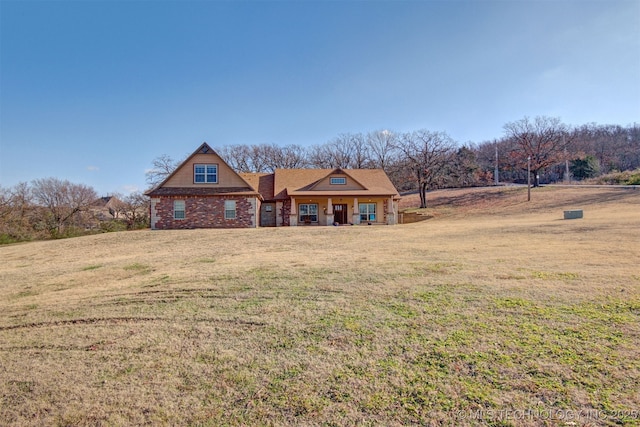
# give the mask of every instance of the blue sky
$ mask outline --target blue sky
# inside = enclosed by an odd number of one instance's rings
[[[6,187],[40,178],[55,177],[93,186],[100,194],[145,190],[145,173],[153,159],[165,153],[177,159],[193,152],[204,140],[213,146],[268,143],[308,145],[323,144],[341,133],[388,129],[400,132],[424,129],[446,132],[459,143],[478,142],[501,137],[504,123],[538,115],[560,117],[565,123],[576,125],[588,123],[628,125],[640,121],[640,1],[590,1],[550,0],[356,1],[238,1],[0,1],[0,185]]]

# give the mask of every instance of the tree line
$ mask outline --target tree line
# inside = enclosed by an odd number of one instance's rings
[[[635,124],[629,126],[588,124],[576,127],[569,126],[556,117],[539,116],[534,118],[527,117],[504,125],[503,134],[499,139],[477,143],[457,143],[445,132],[422,130],[401,133],[388,130],[379,130],[366,133],[343,133],[323,144],[310,146],[266,144],[250,145],[237,144],[214,147],[231,167],[240,172],[272,172],[278,168],[346,168],[383,168],[399,192],[418,191],[421,198],[421,207],[426,207],[427,191],[440,188],[480,186],[496,183],[526,183],[528,170],[534,186],[566,180],[583,180],[616,171],[640,169],[640,127]],[[178,164],[167,155],[155,158],[152,170],[147,173],[147,183],[153,187],[163,180]]]
[[[570,127],[561,123],[557,118],[537,117],[533,120],[525,119],[505,125],[505,135],[499,139],[484,142],[475,146],[476,157],[479,166],[485,168],[496,164],[496,152],[500,182],[526,182],[526,159],[531,156],[532,165],[531,169],[532,177],[536,182],[553,183],[567,180],[578,181],[598,177],[616,172],[632,171],[640,169],[640,126],[635,123],[629,126],[588,124],[575,127]]]
[[[489,141],[460,144],[444,132],[423,129],[409,132],[396,132],[389,130],[341,134],[323,144],[311,146],[266,144],[250,145],[237,144],[214,147],[231,167],[240,172],[271,172],[279,168],[316,168],[333,169],[382,168],[400,192],[418,191],[422,207],[427,207],[427,191],[441,188],[480,186],[501,183],[526,183],[528,170],[534,186],[566,180],[584,180],[617,171],[631,171],[640,169],[640,126],[635,124],[629,126],[588,124],[574,127],[565,124],[557,117],[538,116],[534,118],[527,117],[504,125],[502,137]],[[98,195],[91,187],[55,178],[44,178],[6,188],[0,187],[0,242],[62,237],[90,232],[143,227],[148,224],[148,198],[139,192],[126,196],[113,194],[118,201],[110,206],[107,218],[99,216],[95,204]],[[181,163],[166,154],[152,160],[153,169],[145,175],[150,188],[155,187]]]
[[[140,193],[133,193],[127,196],[115,194],[107,198],[109,202],[107,206],[92,187],[82,184],[78,184],[56,178],[35,179],[30,183],[20,183],[10,188],[0,187],[0,244],[29,240],[78,236],[90,233],[141,228],[148,225],[148,198]]]

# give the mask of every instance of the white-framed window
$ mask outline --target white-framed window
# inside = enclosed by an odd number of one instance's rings
[[[330,180],[330,184],[333,185],[346,185],[346,177],[331,177]]]
[[[318,222],[318,204],[298,204],[299,221],[302,223],[309,223]]]
[[[360,220],[367,222],[376,221],[376,203],[360,203],[359,206]]]
[[[194,164],[194,183],[218,183],[218,166],[215,164]]]
[[[225,219],[235,219],[236,217],[236,201],[234,200],[225,200],[224,207],[225,207],[225,211],[224,215]]]
[[[173,207],[174,219],[179,220],[184,220],[186,216],[185,213],[185,201],[183,200],[174,200],[173,205]]]

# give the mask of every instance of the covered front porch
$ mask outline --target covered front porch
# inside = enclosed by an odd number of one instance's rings
[[[397,202],[391,197],[370,197],[364,198],[339,196],[341,197],[291,197],[291,210],[289,216],[289,226],[306,226],[321,225],[325,226],[336,225],[383,224],[392,225],[397,223]]]

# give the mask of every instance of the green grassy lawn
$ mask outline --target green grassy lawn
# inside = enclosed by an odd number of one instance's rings
[[[640,425],[640,191],[546,188],[535,192],[532,204],[522,203],[523,190],[508,189],[448,194],[452,203],[434,203],[434,220],[396,226],[266,228],[251,230],[202,230],[125,232],[0,247],[0,425],[9,425],[490,425],[499,426]],[[582,220],[562,221],[562,209],[577,206],[586,209]]]

